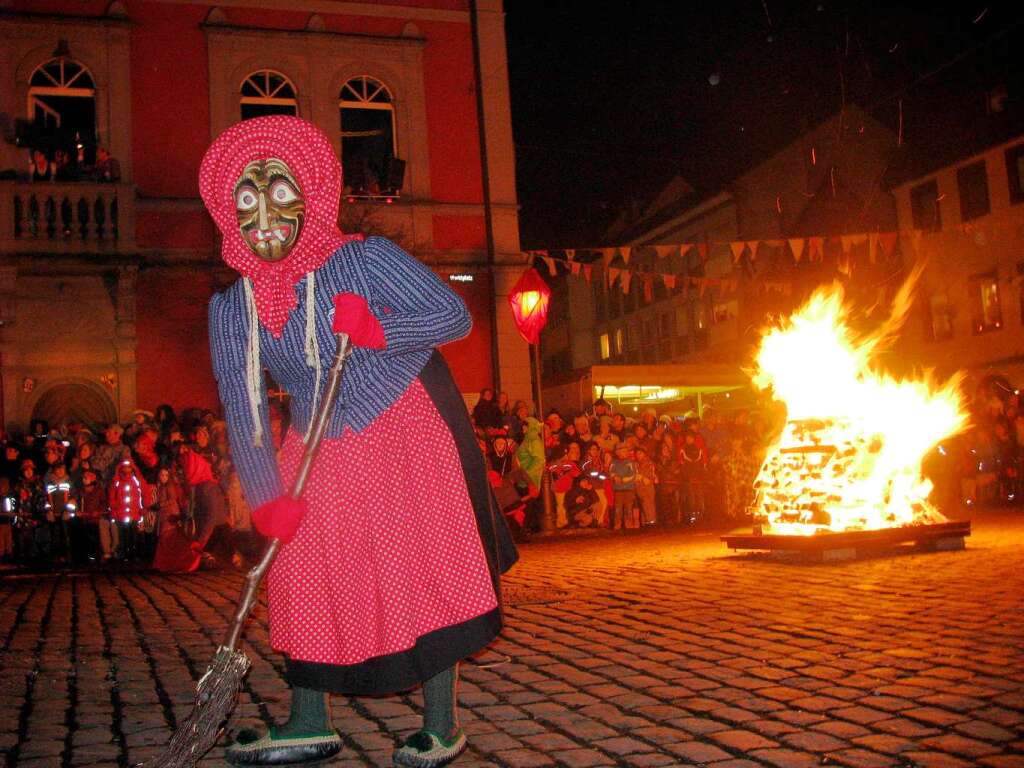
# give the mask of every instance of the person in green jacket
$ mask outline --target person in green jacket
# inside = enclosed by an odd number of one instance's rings
[[[530,416],[526,420],[523,439],[518,448],[516,454],[520,467],[525,471],[534,485],[540,488],[542,475],[546,462],[543,437],[543,424],[534,417]]]
[[[536,417],[528,416],[525,421],[523,427],[523,438],[516,451],[516,459],[521,469],[525,472],[534,488],[542,489],[542,477],[545,470],[546,462],[543,434],[543,425]],[[538,494],[527,503],[526,513],[523,528],[530,533],[538,530],[540,516],[541,500]]]

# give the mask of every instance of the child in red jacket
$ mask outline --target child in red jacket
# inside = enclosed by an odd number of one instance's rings
[[[143,514],[147,505],[148,487],[131,461],[123,458],[116,469],[108,490],[108,501],[112,518],[116,522],[120,537],[121,555],[125,560],[135,559],[139,552]]]

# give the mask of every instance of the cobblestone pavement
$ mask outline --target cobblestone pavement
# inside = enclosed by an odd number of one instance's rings
[[[494,647],[464,666],[459,697],[471,747],[458,766],[644,766],[703,765],[723,768],[833,766],[1024,767],[1024,512],[977,519],[967,551],[904,555],[830,565],[793,564],[759,556],[729,554],[713,537],[671,533],[537,542],[524,546],[522,561],[506,579],[508,629]],[[152,755],[191,706],[195,686],[228,620],[242,577],[232,570],[184,576],[96,573],[6,577],[0,581],[0,742],[8,766],[130,766]],[[345,749],[331,766],[388,765],[393,739],[417,727],[421,698],[415,693],[380,698],[333,698],[334,721],[345,737]],[[263,608],[246,635],[254,663],[231,727],[279,718],[288,707],[280,657],[269,650]],[[223,765],[219,746],[200,765]]]

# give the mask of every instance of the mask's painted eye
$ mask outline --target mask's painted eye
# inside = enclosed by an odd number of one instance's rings
[[[236,195],[236,205],[238,210],[250,210],[256,208],[258,201],[258,197],[255,191],[251,188],[245,187],[238,191]]]
[[[270,191],[271,197],[274,202],[280,204],[287,204],[298,200],[298,194],[288,182],[284,181],[278,181],[273,184]]]

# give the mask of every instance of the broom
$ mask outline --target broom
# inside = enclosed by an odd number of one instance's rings
[[[274,537],[268,544],[257,565],[250,570],[245,581],[234,618],[210,666],[198,683],[196,701],[190,714],[179,726],[162,753],[144,764],[142,768],[192,768],[212,748],[236,702],[242,681],[251,666],[251,660],[236,647],[247,619],[256,601],[260,584],[282,545],[280,539]],[[294,499],[300,498],[338,396],[344,362],[350,350],[348,334],[337,334],[337,346],[329,372],[326,390],[313,417],[314,423],[289,495]]]

